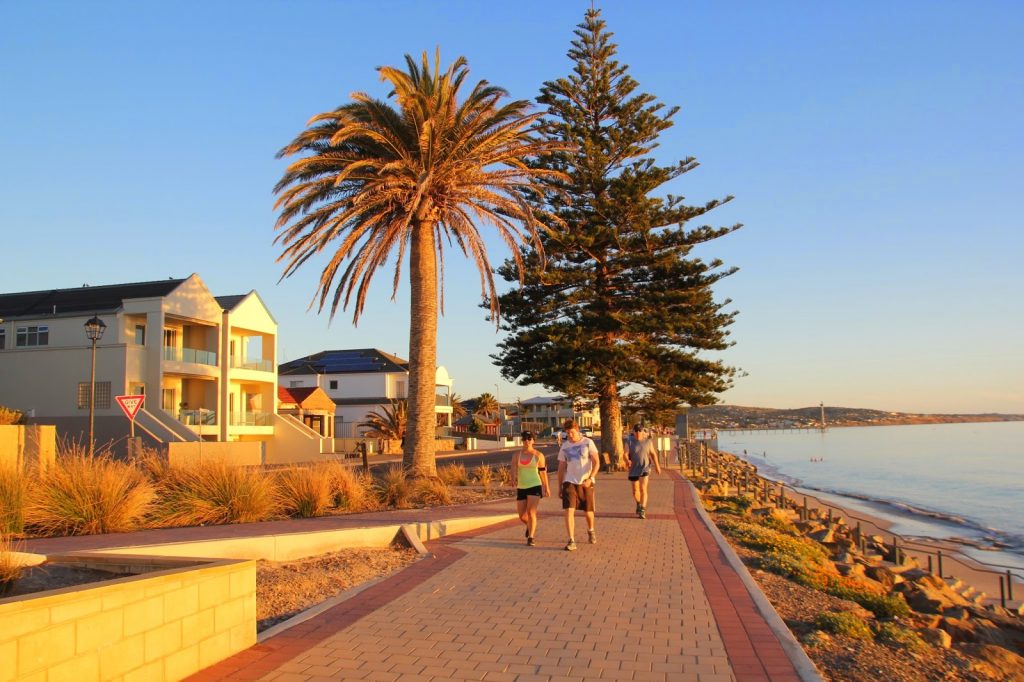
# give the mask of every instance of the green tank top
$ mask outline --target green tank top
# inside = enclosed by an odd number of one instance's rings
[[[537,487],[542,485],[536,455],[531,455],[528,463],[524,465],[522,452],[517,457],[517,488],[522,489]]]

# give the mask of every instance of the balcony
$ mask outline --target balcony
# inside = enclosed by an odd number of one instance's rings
[[[213,351],[209,351],[189,348],[180,348],[165,346],[163,354],[163,360],[204,365],[215,367],[217,366],[217,353]]]
[[[207,425],[216,425],[216,411],[204,408],[190,409],[181,410],[178,415],[178,421],[186,425],[192,426]]]
[[[242,369],[263,372],[274,372],[274,363],[269,360],[254,360],[250,359],[240,360],[232,357],[231,363],[231,367],[235,369]]]
[[[234,413],[229,416],[229,425],[234,426],[272,426],[274,417],[273,413],[263,412],[248,412],[246,413]]]

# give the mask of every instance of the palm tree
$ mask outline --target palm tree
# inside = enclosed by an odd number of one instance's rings
[[[382,406],[382,412],[370,411],[364,417],[365,421],[359,423],[358,427],[365,427],[369,429],[365,434],[371,437],[397,440],[401,439],[407,428],[407,401],[402,399],[392,401],[390,407]]]
[[[496,399],[492,394],[485,392],[476,399],[476,405],[475,414],[483,416],[491,416],[497,418],[499,411],[499,405]]]
[[[450,400],[453,411],[453,422],[467,415],[467,411],[463,403],[462,397],[456,393],[451,393]]]
[[[362,93],[353,93],[352,102],[313,117],[304,131],[278,153],[278,157],[297,156],[275,187],[278,237],[284,248],[278,260],[285,262],[283,277],[291,276],[312,257],[329,250],[313,302],[321,313],[329,300],[332,320],[338,308],[353,304],[353,323],[358,323],[373,275],[395,255],[393,294],[397,292],[407,255],[410,287],[409,425],[402,463],[416,476],[435,476],[435,387],[437,319],[444,266],[443,242],[454,243],[480,270],[482,292],[491,302],[492,318],[497,320],[497,295],[479,223],[491,224],[510,248],[513,258],[522,266],[519,244],[530,240],[539,248],[537,217],[524,198],[541,177],[561,177],[559,173],[531,168],[536,157],[564,147],[564,143],[539,141],[531,131],[541,114],[528,114],[528,101],[501,102],[508,93],[481,80],[461,101],[458,92],[469,72],[466,60],[460,56],[442,74],[438,50],[432,67],[425,51],[420,64],[406,54],[407,71],[381,66],[377,72],[392,90],[386,102]]]

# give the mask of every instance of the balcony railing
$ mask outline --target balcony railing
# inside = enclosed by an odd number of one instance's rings
[[[217,353],[213,351],[209,351],[197,349],[169,347],[165,346],[163,356],[165,360],[213,366],[217,367]]]
[[[449,396],[442,394],[435,394],[435,406],[450,406]]]
[[[265,372],[273,372],[274,368],[273,362],[269,360],[257,360],[245,359],[247,360],[232,359],[231,364],[231,368],[244,369]]]
[[[216,416],[216,411],[203,408],[197,409],[189,409],[181,410],[178,415],[178,421],[187,425],[214,425],[217,423]]]
[[[273,413],[261,412],[248,412],[246,413],[237,413],[231,414],[229,424],[233,426],[273,426]]]

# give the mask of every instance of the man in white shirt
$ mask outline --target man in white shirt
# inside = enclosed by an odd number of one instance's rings
[[[592,439],[582,436],[575,420],[567,420],[564,425],[566,437],[559,450],[558,457],[558,481],[569,539],[565,549],[574,552],[577,548],[574,538],[574,515],[577,508],[582,508],[587,519],[589,544],[596,544],[596,537],[594,525],[595,515],[595,503],[594,486],[599,466],[598,450]]]

